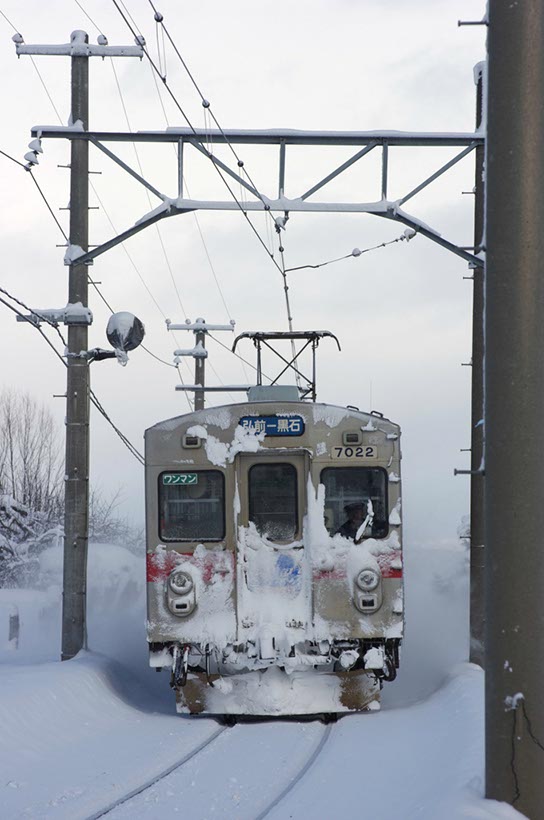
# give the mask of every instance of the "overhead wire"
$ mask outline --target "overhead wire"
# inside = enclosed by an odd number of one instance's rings
[[[167,317],[151,290],[147,284],[135,261],[123,242],[121,247],[142,284],[161,315],[165,321]],[[90,182],[93,191],[115,235],[117,230],[94,185]],[[178,365],[172,364],[171,366],[176,369],[180,382],[183,386],[184,380]],[[168,364],[158,357],[142,344],[142,348],[150,355],[154,358],[164,363]],[[190,410],[192,410],[193,406],[188,395],[185,394]],[[96,291],[100,292],[96,286]]]
[[[362,250],[356,248],[350,253],[340,257],[317,264],[309,264],[284,269],[287,272],[291,272],[306,269],[316,269],[322,267],[353,257],[358,257],[371,251],[379,249],[403,241],[410,241],[416,235],[417,231],[410,229],[406,229],[402,235],[392,240],[380,243]]]
[[[285,264],[285,257],[284,255],[285,249],[282,243],[281,234],[282,226],[276,222],[276,228],[278,236],[278,248],[280,255],[282,274],[289,332],[293,333],[293,319],[291,309],[289,294],[289,288]],[[298,354],[296,349],[295,340],[291,338],[291,343],[292,363],[296,360]],[[295,378],[297,386],[300,392],[302,386],[300,374],[297,367],[295,370]]]
[[[155,354],[141,342],[140,347],[143,349],[153,358],[169,367],[177,369],[175,364],[168,362]],[[94,287],[98,295],[111,313],[113,314],[115,311],[114,309],[107,300],[94,281],[90,280],[89,284]]]
[[[83,13],[103,37],[104,33],[95,21],[89,14],[83,6],[78,0],[73,0]]]
[[[132,454],[141,464],[142,466],[146,463],[144,457],[130,441],[114,423],[109,416],[93,390],[89,388],[90,398],[92,403],[109,424]]]
[[[29,55],[32,64],[39,78],[45,92],[48,98],[60,121],[62,122],[60,115],[50,94],[47,88],[46,84],[34,58],[32,55]]]
[[[193,211],[192,213],[204,250],[208,263],[216,285],[222,302],[230,321],[233,318],[220,283],[212,260],[207,245],[196,211]],[[169,127],[170,123],[162,97],[159,86],[157,82],[156,74],[151,65],[150,66],[151,73],[159,101],[167,127]],[[191,196],[185,174],[183,180],[185,186],[190,199]],[[177,149],[175,145],[172,145],[174,152],[177,157]]]
[[[157,48],[160,64],[164,63],[164,70],[161,72],[161,67],[157,68],[154,62],[144,46],[144,52],[148,58],[154,72],[153,76],[155,80],[155,84],[158,92],[158,86],[155,77],[155,73],[159,74],[167,90],[185,119],[187,123],[196,135],[195,130],[189,120],[172,91],[166,82],[166,51],[164,43],[164,35],[165,33],[173,49],[180,60],[192,82],[201,98],[205,111],[205,117],[212,118],[222,135],[226,143],[230,148],[237,160],[239,159],[237,154],[210,108],[208,101],[204,97],[198,85],[175,43],[164,24],[162,16],[157,11],[155,6],[151,0],[148,1],[155,14],[155,18],[157,25]],[[284,254],[284,249],[280,241],[279,251],[281,258],[281,267],[275,260],[273,251],[268,250],[268,249],[245,212],[243,206],[238,200],[232,191],[227,181],[223,176],[219,168],[214,163],[214,167],[221,177],[233,198],[256,234],[276,267],[282,275],[289,329],[293,330],[293,320],[291,307],[289,297],[289,286],[287,280],[287,272],[298,270],[305,268],[317,268],[345,258],[348,258],[353,255],[360,255],[352,253],[340,258],[315,265],[300,266],[293,268],[286,268]],[[222,299],[227,312],[229,312],[222,292],[213,269],[200,227],[197,222],[198,229],[202,239],[214,277],[219,288]],[[407,237],[403,236],[391,241],[366,249],[359,253],[365,253],[371,250],[401,241]],[[163,54],[162,62],[161,61],[159,40],[158,35],[158,30],[159,24],[162,31],[163,41],[162,39]],[[120,0],[120,3],[136,28],[138,28],[132,16],[123,2]],[[113,0],[114,4],[129,27],[134,35],[134,32],[128,23],[127,18],[121,11],[117,2]],[[77,0],[74,0],[77,4],[100,32],[100,29]],[[240,160],[238,163],[241,169],[240,173],[244,173],[251,182],[251,178]],[[112,66],[116,79],[126,117],[126,109],[123,102],[118,80],[112,60]],[[264,202],[255,185],[253,185],[258,196],[265,207],[265,211],[271,209]],[[160,92],[159,97],[166,119],[166,113]],[[137,152],[136,153],[139,165],[141,171],[141,164]],[[149,290],[148,291],[158,307],[156,301]],[[127,123],[130,130],[130,124],[127,117]],[[213,161],[213,157],[211,155],[209,158]],[[270,216],[274,219],[273,215],[270,212]],[[267,227],[271,224],[267,221]],[[163,250],[166,254],[162,241]],[[208,154],[212,153],[208,149]],[[160,361],[159,357],[154,356]],[[243,361],[242,357],[237,356]],[[294,349],[294,340],[292,344]],[[181,298],[179,300],[181,306]],[[136,145],[134,147],[136,152]],[[171,271],[172,280],[173,276]]]
[[[39,325],[32,322],[28,322],[37,329],[48,344],[65,367],[67,367],[67,364],[64,360],[62,356],[55,347],[49,338],[48,338]],[[24,314],[0,296],[0,302],[8,308],[17,315],[21,317],[26,321],[27,320]]]
[[[42,189],[33,174],[31,169],[26,169],[29,173],[35,185],[46,205],[50,213],[57,225],[67,243],[69,242],[68,237],[66,233],[62,227],[58,219],[52,209]]]
[[[145,460],[142,455],[130,441],[114,423],[107,413],[93,390],[89,388],[90,399],[92,403],[106,420],[123,443],[135,458],[143,465]],[[38,331],[63,365],[68,368],[68,364],[49,339],[38,324],[31,321],[29,323]],[[17,315],[28,321],[24,314],[0,296],[0,302]],[[9,295],[9,297],[42,320],[50,324],[49,320],[45,319],[13,296]],[[4,289],[0,289],[3,293],[7,293]]]
[[[219,382],[220,386],[225,386],[224,383],[217,372],[211,361],[207,361],[210,368],[216,377]],[[231,393],[227,391],[225,391],[230,398],[233,404],[234,402],[235,404],[235,400]]]
[[[215,162],[209,149],[204,149],[211,160],[215,169],[250,226],[275,266],[283,276],[282,270],[276,261],[273,252],[269,250],[255,227],[249,218],[246,211],[237,198],[228,182]],[[196,136],[196,132],[184,110],[166,81],[166,77],[157,66],[143,43],[141,42],[142,48],[155,73],[159,75],[166,89],[190,128]],[[112,1],[134,37],[139,40],[143,40],[140,30],[122,0],[112,0]],[[169,33],[163,25],[168,38],[190,77],[201,98],[206,114],[210,106],[208,102],[204,97]],[[212,111],[209,112],[237,160],[239,169],[244,168],[244,163],[239,158]],[[259,193],[246,170],[244,169],[264,207],[264,211],[270,211],[270,207],[265,203],[263,198]],[[151,2],[155,15],[156,22],[162,24],[162,15],[158,15],[161,19],[157,19],[158,13]],[[166,119],[166,113],[161,99],[161,104]],[[130,24],[127,17],[131,19],[134,29]],[[125,10],[126,14],[121,10],[120,5]],[[216,279],[215,272],[211,269]],[[273,215],[269,215],[274,219]]]
[[[156,307],[166,320],[166,315],[162,310],[127,249],[124,243],[120,243],[132,266]],[[178,365],[166,361],[152,352],[146,345],[140,344],[143,350],[159,362],[169,367],[176,369],[180,383],[184,384],[183,376]],[[173,277],[173,273],[158,226],[155,226],[167,265],[183,312],[185,312],[177,286]],[[110,61],[127,124],[130,130],[129,119],[113,59],[110,58]],[[94,185],[90,179],[90,185],[114,233],[117,231]],[[104,32],[94,19],[90,16],[80,1],[74,0],[76,4],[103,37]],[[94,282],[89,278],[89,282],[94,288],[104,303],[113,314],[113,309]],[[135,144],[133,145],[140,170],[143,177],[141,162]],[[189,409],[194,409],[189,397],[186,393]],[[149,193],[147,191],[148,203],[151,208]]]
[[[281,272],[281,268],[276,261],[273,254],[269,252],[267,246],[254,225],[249,218],[247,212],[237,197],[221,169],[217,164],[213,155],[202,143],[197,136],[196,130],[192,124],[180,103],[165,78],[161,76],[160,72],[156,64],[145,45],[142,45],[143,52],[163,82],[163,84],[173,101],[185,120],[189,128],[193,133],[203,151],[220,177],[235,203],[258,240],[265,250],[275,267]],[[120,7],[121,0],[112,0],[112,1],[134,37],[138,37],[141,41],[142,36],[137,34]],[[257,196],[264,204],[264,211],[270,211],[270,207],[255,188]]]
[[[41,187],[28,166],[22,163],[3,150],[1,154],[20,166],[29,173],[47,208],[67,243],[68,237],[56,216]],[[143,458],[124,435],[107,414],[94,392],[90,390],[91,400],[132,453],[143,463]],[[41,320],[54,327],[65,347],[67,343],[57,325],[30,308],[21,301],[14,297],[2,288],[0,289],[7,296]],[[32,63],[50,102],[60,122],[63,122],[40,72],[33,58]],[[52,348],[66,367],[68,365],[41,329],[40,325],[31,322],[38,330],[45,340]],[[114,312],[96,284],[88,277],[90,282],[113,314]],[[20,32],[0,9],[0,14],[4,17],[16,33]],[[147,348],[142,345],[149,355],[161,362],[168,364],[155,355]],[[24,318],[24,315],[2,300],[2,302]],[[96,25],[82,7],[78,0],[74,0],[94,24]],[[175,365],[170,366],[176,367],[181,383],[183,379],[179,370]]]
[[[2,10],[0,10],[0,14],[8,23],[15,32],[15,33],[19,33],[17,29],[12,22]]]
[[[161,231],[159,226],[155,223],[155,227],[162,251],[182,313],[187,317],[187,312],[183,304],[177,283],[176,283],[171,263],[165,247]],[[114,76],[122,107],[128,129],[132,131],[130,121],[113,59],[110,58],[110,62]],[[133,147],[136,159],[141,176],[143,177],[143,169],[138,150],[134,142]],[[150,194],[147,188],[145,192],[147,197],[149,208],[151,211],[152,207]]]
[[[256,371],[259,369],[252,363],[234,351],[229,346],[225,344],[219,339],[209,332],[207,334],[209,338],[213,339],[219,345],[227,350],[236,357]],[[263,376],[271,381],[272,381],[272,377],[269,376],[263,372],[262,373]]]
[[[59,328],[57,323],[41,313],[31,308],[19,299],[11,294],[4,288],[0,287],[0,291],[6,296],[21,307],[25,308],[33,316],[39,321],[42,321],[54,328],[64,346],[66,347],[67,343]]]
[[[210,103],[206,100],[191,72],[164,24],[163,18],[150,0],[150,4],[153,9],[156,23],[160,24],[175,52],[188,74],[200,97],[204,109],[205,131],[209,131],[209,117],[213,120],[236,159],[241,174],[245,174],[263,205],[265,214],[269,213],[270,218],[275,222],[274,217],[270,212],[270,208],[265,202],[248,172],[211,109]],[[206,148],[207,154],[236,203],[278,271],[282,273],[281,269],[274,257],[273,251],[268,248],[248,216],[243,203],[239,201],[232,189],[218,167],[213,161],[212,149],[213,145],[210,138],[208,147]],[[172,91],[166,81],[166,76],[157,67],[144,45],[143,50],[147,57],[154,73],[159,75],[168,92],[190,128],[196,136],[196,132],[191,122]],[[225,307],[229,313],[223,294],[220,287],[206,247],[204,243],[207,256]],[[155,79],[156,86],[164,116],[167,124],[169,120]],[[141,40],[142,36],[139,28],[131,16],[132,22]],[[120,11],[118,3],[113,0],[115,6]],[[135,31],[129,26],[132,34],[136,37]],[[127,25],[129,25],[124,15],[120,12]],[[242,366],[247,380],[247,375],[244,365]],[[202,233],[197,221],[198,229],[202,237]],[[265,217],[267,228],[269,223]],[[126,11],[126,6],[120,1]]]
[[[16,159],[6,152],[2,150],[0,150],[0,154],[11,160],[13,162],[20,166],[26,170],[26,168],[25,164]]]
[[[177,46],[165,25],[163,15],[158,12],[153,0],[148,0],[149,4],[153,10],[156,22],[161,26],[201,99],[202,105],[204,106],[205,116],[212,119],[237,161],[240,172],[245,174],[274,223],[279,236],[280,232],[277,221],[266,205],[256,186],[247,170],[214,114],[210,103],[205,97]],[[289,331],[293,332],[293,320],[288,291],[289,289],[285,269],[284,253],[280,237],[279,250],[281,257],[281,267],[276,264],[282,276],[285,296]],[[296,359],[296,348],[294,340],[290,340],[293,359]],[[240,184],[241,197],[242,205],[245,201],[242,185]],[[275,263],[273,252],[266,248],[266,244],[262,243]],[[301,386],[298,371],[296,377],[297,387]],[[266,225],[270,227],[270,222],[265,218]]]
[[[277,264],[273,253],[259,235],[260,241],[282,276],[286,305],[289,331],[293,332],[293,320],[289,296],[289,288],[285,269],[284,250],[281,243],[280,228],[277,221],[266,204],[258,189],[237,153],[214,114],[210,103],[205,97],[171,35],[166,27],[163,16],[157,9],[153,0],[148,0],[149,4],[153,10],[155,20],[163,29],[171,45],[193,84],[199,96],[204,107],[205,125],[206,127],[206,118],[211,118],[219,130],[222,136],[235,158],[241,174],[245,174],[263,205],[265,212],[268,212],[273,221],[278,234],[281,266]],[[244,207],[245,199],[242,186],[240,183],[241,200],[242,204],[238,203],[248,221],[252,225]],[[291,339],[291,348],[293,360],[295,360],[297,355],[295,342]],[[295,373],[297,386],[301,389],[301,380],[297,369]],[[265,215],[265,224],[267,228],[267,236],[270,224]],[[269,239],[271,249],[274,243]],[[186,116],[187,123],[191,126]],[[284,222],[288,218],[287,213]],[[210,144],[212,144],[210,133]]]
[[[197,214],[193,211],[193,216],[204,250],[210,269],[221,299],[229,320],[232,320],[232,314],[228,306],[212,260],[205,239]],[[159,86],[157,82],[156,73],[150,64],[151,74],[166,124],[170,125],[169,120]],[[249,381],[243,358],[238,356],[241,362],[244,375],[247,381]],[[187,181],[184,174],[183,181],[190,197],[190,193]],[[172,145],[174,152],[177,157],[177,151],[176,146]],[[229,347],[225,346],[227,350],[232,353]],[[210,366],[213,371],[213,367],[210,362]]]
[[[144,279],[125,246],[122,242],[122,246],[133,267],[152,300],[165,319],[167,319]],[[168,362],[153,353],[147,346],[142,344],[141,348],[153,358],[169,367],[176,369],[181,384],[184,384],[183,378],[179,366]],[[90,186],[110,224],[114,233],[118,233],[92,181],[90,180]],[[94,27],[98,30],[100,34],[104,35],[102,30],[95,21],[88,13],[79,0],[74,0],[75,3],[90,21]],[[94,281],[89,276],[89,282],[94,288],[97,293],[112,314],[114,311]],[[122,106],[128,121],[128,117],[119,85],[117,76],[112,59],[111,63],[121,99]],[[63,123],[56,107],[40,74],[39,75],[48,97],[55,111],[60,122]],[[52,214],[64,235],[67,242],[67,237],[51,209],[50,210]],[[161,237],[161,244],[166,257],[166,251]],[[189,409],[192,409],[191,401],[187,395],[189,405]],[[167,258],[167,263],[170,269],[169,263]],[[37,67],[35,66],[36,70],[39,74]],[[174,283],[179,297],[179,293]]]
[[[155,225],[156,231],[163,254],[182,312],[187,315],[174,277],[173,270],[166,249],[159,226]],[[167,317],[150,290],[125,246],[122,242],[123,248],[137,273],[153,301],[165,320]],[[128,128],[131,130],[128,114],[119,82],[113,59],[110,61]],[[132,143],[141,175],[143,176],[143,170],[136,144]],[[116,229],[94,188],[95,193],[114,232],[117,233]],[[180,383],[184,386],[184,382],[179,365],[174,364],[170,365],[176,369]],[[142,345],[147,352],[159,361],[168,364],[154,354],[149,351],[148,348]],[[193,403],[186,392],[185,394],[190,410],[193,410]],[[151,202],[149,192],[146,190],[149,207],[151,209]],[[174,335],[173,336],[176,345],[178,343]]]
[[[204,250],[206,258],[225,310],[230,321],[232,321],[233,317],[228,305],[210,254],[196,211],[192,213]],[[156,73],[149,63],[152,78],[167,127],[169,127],[170,123],[162,97],[158,83]],[[246,381],[250,381],[244,364],[245,360],[237,356],[241,363],[242,368]],[[183,181],[188,194],[191,197],[188,184],[184,174]],[[174,152],[177,158],[177,149],[175,145],[172,145]],[[232,353],[231,349],[225,346],[227,350]]]
[[[29,173],[32,180],[43,200],[51,215],[55,221],[65,240],[68,241],[68,238],[63,228],[51,207],[41,187],[32,173],[32,169],[9,154],[1,149],[0,154],[9,159]]]
[[[205,109],[205,116],[212,119],[235,157],[241,172],[246,175],[264,206],[264,200],[239,157],[232,144],[228,139],[219,122],[215,116],[209,102],[205,97],[164,22],[164,17],[157,9],[153,0],[147,0],[153,11],[156,23],[161,26],[165,34],[198,94]],[[273,252],[269,251],[269,255],[279,269],[282,276],[289,330],[293,331],[293,319],[289,296],[289,287],[287,279],[287,272],[305,267],[312,267],[316,268],[339,260],[339,259],[313,266],[302,266],[295,268],[286,268],[285,264],[284,249],[281,241],[279,224],[270,212],[271,217],[275,221],[278,234],[281,269],[274,260]],[[358,256],[373,250],[411,238],[406,234],[394,240],[380,244],[362,251],[354,252],[343,258],[350,256]],[[295,341],[291,339],[291,346],[293,358],[297,355]],[[300,388],[300,376],[296,373],[297,384]],[[267,219],[266,224],[269,228],[270,224]],[[242,194],[241,199],[245,200]]]
[[[32,169],[1,149],[0,153],[29,172],[32,179],[44,202],[66,242],[69,242],[67,235],[55,214],[42,189],[32,172]],[[32,64],[37,74],[60,123],[62,124],[62,119],[52,97],[34,60],[32,60]],[[166,317],[144,280],[123,243],[123,248],[147,291],[161,313],[165,319]],[[91,179],[90,185],[114,232],[117,232],[97,191]],[[99,289],[96,283],[89,277],[89,282],[112,313],[114,312],[113,308],[109,304]],[[78,0],[74,1],[99,32],[104,33]],[[20,33],[10,19],[0,10],[0,13],[6,20],[16,33]],[[143,349],[159,361],[164,361],[150,351],[146,346],[142,345]],[[173,363],[171,366],[177,369]]]
[[[68,237],[53,210],[43,190],[29,168],[6,152],[0,149],[0,154],[9,159],[29,173],[41,196],[48,210],[64,238],[68,243]],[[179,367],[162,359],[151,351],[147,346],[142,344],[141,346],[151,357],[168,366],[176,369],[181,383],[184,383]],[[95,290],[111,313],[115,312],[114,310],[94,281],[89,277],[89,283]],[[91,181],[91,186],[108,220],[109,216],[96,190]],[[148,287],[127,250],[123,247],[145,287]],[[153,299],[165,319],[166,317],[162,310],[154,298],[150,290],[148,289],[149,295]],[[36,314],[39,318],[55,327],[55,325],[47,319],[40,315]],[[35,312],[23,304],[23,307],[33,313]],[[115,226],[109,220],[113,230],[115,231]],[[192,406],[189,399],[189,406],[192,410]],[[62,339],[64,344],[67,343]]]
[[[60,120],[60,115],[48,90],[45,82],[32,55],[28,55],[35,70],[39,78],[45,92],[49,100],[57,115]],[[15,32],[17,34],[21,34],[12,22],[1,9],[0,14],[8,23]]]
[[[134,18],[126,5],[123,1],[124,0],[119,0],[120,4],[123,8],[124,9],[126,14],[130,19],[134,26],[138,31],[141,36],[141,33]]]
[[[260,194],[258,189],[247,170],[244,163],[240,158],[224,131],[212,110],[210,102],[205,97],[188,66],[171,35],[166,27],[162,13],[158,12],[153,0],[148,0],[149,4],[153,10],[155,20],[161,27],[171,45],[184,68],[198,94],[205,109],[205,113],[214,123],[220,132],[225,142],[231,151],[237,162],[238,167],[244,172],[263,205],[265,205],[264,199]]]

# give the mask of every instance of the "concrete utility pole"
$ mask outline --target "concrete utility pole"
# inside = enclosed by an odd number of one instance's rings
[[[68,327],[67,376],[64,549],[62,636],[62,660],[70,659],[86,646],[86,591],[89,505],[89,441],[90,387],[88,358],[79,354],[88,349],[88,323],[66,320]],[[68,302],[73,305],[80,302],[83,308],[88,307],[88,260],[77,260],[77,248],[81,255],[88,252],[88,140],[71,140],[71,151],[69,247],[66,261],[70,262]],[[89,56],[143,56],[141,45],[125,47],[110,47],[102,34],[97,46],[89,45],[87,33],[76,31],[71,34],[70,43],[59,45],[25,45],[16,40],[17,55],[62,55],[71,57],[71,125],[81,122],[81,131],[87,131],[89,123]]]
[[[71,659],[87,644],[86,625],[86,574],[88,543],[89,491],[89,403],[90,377],[88,361],[74,355],[88,349],[88,326],[68,326],[68,351],[67,366],[65,497],[62,637],[62,660]],[[69,243],[88,251],[88,153],[88,142],[74,140],[71,144],[70,197],[70,216]],[[81,121],[84,129],[88,129],[89,115],[89,62],[87,56],[71,56],[71,122]],[[88,269],[86,264],[70,264],[69,275],[69,304],[79,303],[88,307]]]
[[[205,339],[208,331],[227,331],[234,332],[235,324],[233,319],[229,325],[210,325],[202,318],[197,318],[193,324],[188,319],[185,324],[174,324],[167,320],[167,330],[180,330],[193,331],[195,338],[195,347],[191,349],[178,349],[173,352],[175,357],[189,356],[195,359],[195,368],[194,385],[176,385],[176,390],[194,393],[194,411],[204,409],[205,403],[205,392],[246,392],[250,385],[225,385],[209,387],[205,385],[205,363],[208,353],[205,348]]]
[[[544,705],[542,695],[544,676],[544,502],[544,274],[544,118],[542,104],[544,97],[544,4],[539,0],[523,0],[514,4],[491,0],[489,23],[489,96],[487,166],[487,226],[485,419],[486,487],[486,797],[508,802],[529,818],[541,818],[544,810]]]
[[[484,593],[485,551],[484,477],[483,472],[484,434],[484,269],[473,265],[472,379],[471,448],[470,528],[470,661],[483,667],[485,662],[484,639],[485,611]],[[484,184],[483,180],[485,147],[479,144],[475,151],[475,169],[474,252],[478,253],[482,249],[484,224]],[[477,96],[476,101],[476,131],[482,126],[484,98],[484,88],[488,83],[484,74],[487,70],[486,63],[480,63],[476,69]]]
[[[205,383],[205,361],[206,357],[202,356],[195,356],[195,385],[203,388],[199,391],[195,392],[194,401],[194,411],[204,409],[205,401],[204,389]],[[204,330],[197,330],[195,333],[195,348],[200,348],[205,349],[205,340],[206,334]],[[204,321],[202,318],[200,321]]]

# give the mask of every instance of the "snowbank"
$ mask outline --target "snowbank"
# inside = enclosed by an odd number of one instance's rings
[[[84,653],[68,663],[58,663],[60,614],[61,552],[53,547],[42,554],[43,590],[0,590],[0,620],[16,605],[21,613],[21,648],[9,651],[0,641],[0,772],[0,802],[3,818],[88,818],[170,767],[186,753],[214,736],[213,742],[181,768],[111,813],[113,818],[154,818],[179,811],[190,817],[254,819],[289,784],[320,742],[325,728],[319,723],[302,724],[280,721],[238,726],[215,737],[218,725],[207,719],[187,719],[176,715],[167,677],[148,670],[144,628],[144,560],[121,548],[103,544],[90,546],[89,591],[89,646],[103,654]],[[407,820],[518,820],[522,816],[506,805],[483,800],[483,672],[470,664],[457,665],[468,653],[468,579],[466,550],[455,548],[405,550],[407,633],[398,680],[385,688],[382,712],[344,717],[335,726],[312,767],[269,816],[326,819],[341,814]]]

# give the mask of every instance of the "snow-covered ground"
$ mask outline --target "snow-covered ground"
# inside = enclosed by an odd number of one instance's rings
[[[90,546],[89,605],[89,651],[69,663],[59,663],[61,552],[54,547],[42,555],[44,585],[41,590],[0,590],[0,816],[4,818],[97,818],[129,794],[135,795],[110,811],[111,818],[159,818],[172,813],[196,820],[219,818],[312,818],[324,820],[342,815],[390,820],[452,820],[466,818],[513,820],[522,816],[508,806],[483,800],[483,672],[465,661],[468,653],[468,556],[462,546],[406,550],[407,632],[399,677],[384,688],[382,712],[347,716],[327,728],[319,722],[266,721],[223,728],[211,719],[176,716],[167,675],[148,669],[144,628],[144,561],[126,550],[110,545]],[[8,643],[8,621],[16,606],[21,621],[19,648]]]

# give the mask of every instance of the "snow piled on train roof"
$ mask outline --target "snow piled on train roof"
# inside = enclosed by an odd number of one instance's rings
[[[218,408],[211,411],[207,410],[206,415],[207,424],[218,427],[224,430],[228,429],[232,423],[232,415],[229,409],[225,408]]]
[[[400,428],[397,424],[382,416],[370,413],[354,408],[348,408],[321,403],[315,403],[310,406],[313,414],[313,420],[315,424],[321,422],[331,428],[334,428],[341,424],[344,420],[355,417],[367,419],[366,425],[361,426],[362,431],[371,432],[379,430],[383,432],[388,432],[391,427],[393,431],[391,435],[397,436],[396,431]]]
[[[344,408],[323,404],[313,404],[311,408],[313,413],[313,417],[314,423],[322,422],[332,428],[336,427],[339,424],[346,418],[350,416],[350,411]]]
[[[158,422],[147,430],[152,430],[164,432],[172,432],[191,419],[201,428],[206,429],[201,425],[216,427],[222,430],[228,429],[232,424],[232,416],[231,409],[226,406],[198,411],[169,418]]]

